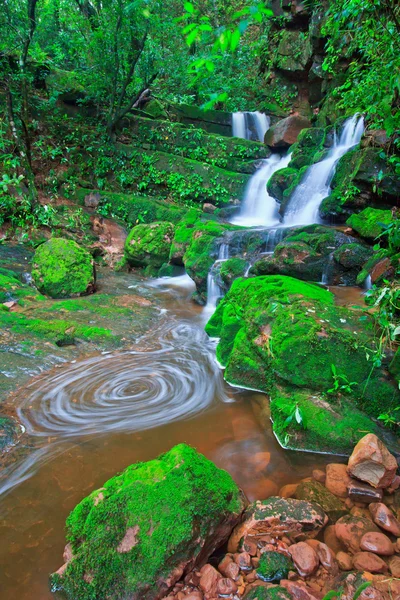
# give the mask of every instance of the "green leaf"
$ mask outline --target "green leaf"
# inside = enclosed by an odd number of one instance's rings
[[[239,28],[235,29],[232,35],[230,43],[230,48],[232,52],[236,49],[240,41],[241,34]]]
[[[368,581],[368,582],[363,583],[356,591],[353,597],[353,600],[357,600],[363,591],[372,585],[372,583]]]
[[[186,2],[184,5],[184,9],[189,13],[193,14],[195,10],[193,4],[189,2]]]

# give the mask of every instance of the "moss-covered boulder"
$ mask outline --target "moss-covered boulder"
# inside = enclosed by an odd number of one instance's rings
[[[311,65],[312,51],[312,47],[308,33],[297,30],[289,30],[287,29],[282,31],[274,61],[274,65],[281,71],[299,75],[307,69]]]
[[[295,168],[287,167],[275,172],[267,182],[267,189],[269,194],[280,203],[284,201],[285,197],[285,190],[291,187],[293,183],[297,178],[298,172]]]
[[[186,570],[202,566],[213,551],[224,542],[232,528],[239,520],[245,505],[240,491],[228,473],[219,469],[210,461],[188,446],[180,444],[154,461],[132,465],[120,474],[112,478],[78,504],[67,519],[67,536],[69,543],[69,560],[52,578],[52,589],[62,591],[69,600],[90,600],[97,598],[143,600],[155,600],[165,596]]]
[[[360,236],[370,240],[373,240],[379,236],[384,230],[387,225],[389,225],[393,218],[391,210],[384,210],[368,207],[359,213],[351,215],[346,222],[353,230],[357,232]]]
[[[185,216],[175,228],[174,236],[170,250],[170,254],[169,259],[172,264],[183,266],[183,258],[187,249],[190,244],[192,236],[195,230],[195,225],[200,223],[199,219],[200,215],[198,210],[192,207],[186,214]]]
[[[375,348],[374,323],[372,317],[363,311],[334,305],[332,294],[316,285],[285,276],[261,276],[251,279],[236,279],[229,292],[222,300],[206,326],[206,331],[210,336],[218,338],[217,358],[225,368],[225,378],[230,384],[264,391],[274,396],[280,386],[286,386],[293,393],[297,390],[305,389],[327,395],[328,405],[338,399],[335,390],[336,378],[349,384],[340,393],[349,395],[359,408],[374,418],[394,407],[399,400],[399,392],[383,367],[372,369],[365,348]],[[341,414],[342,408],[337,403],[336,410]],[[292,413],[296,408],[292,403]]]
[[[338,519],[348,513],[345,507],[338,497],[332,494],[327,488],[317,481],[303,481],[296,487],[295,498],[302,500],[306,500],[317,503],[324,511],[327,515],[331,523],[335,523]]]
[[[243,598],[243,600],[291,600],[292,597],[286,589],[280,586],[276,586],[266,587],[260,585],[254,588],[247,592]]]
[[[156,222],[149,224],[140,224],[134,227],[129,234],[125,243],[125,256],[129,264],[134,267],[153,267],[158,268],[168,261],[172,242],[174,234],[174,224],[166,222]]]
[[[258,578],[268,582],[274,582],[279,581],[288,577],[289,571],[295,569],[292,560],[284,554],[274,551],[269,551],[262,554],[260,558],[259,565],[256,571]]]
[[[39,291],[53,298],[75,297],[93,293],[95,289],[95,273],[93,259],[89,252],[73,241],[60,238],[52,238],[37,248],[32,263],[32,276],[35,284]]]
[[[235,257],[228,259],[221,264],[219,272],[220,277],[225,287],[225,289],[229,289],[235,279],[244,275],[248,267],[248,264],[246,260],[240,257]]]

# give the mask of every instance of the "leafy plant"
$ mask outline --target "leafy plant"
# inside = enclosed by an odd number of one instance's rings
[[[327,390],[327,393],[331,394],[344,393],[351,394],[353,388],[359,384],[356,382],[350,382],[346,375],[338,373],[335,365],[331,364],[331,368],[333,379],[333,386]]]

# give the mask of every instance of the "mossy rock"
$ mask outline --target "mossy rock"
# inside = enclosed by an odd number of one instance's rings
[[[300,500],[306,500],[317,503],[327,515],[331,523],[334,523],[348,512],[339,498],[331,493],[327,488],[317,481],[303,481],[296,487],[295,497]]]
[[[19,305],[24,305],[24,300],[32,299],[44,299],[44,297],[37,294],[36,290],[30,286],[22,283],[15,272],[5,269],[0,269],[0,303],[4,303],[13,301],[17,301]]]
[[[242,600],[290,600],[293,598],[286,589],[281,586],[273,586],[267,588],[263,586],[257,586],[245,594]]]
[[[267,182],[267,189],[269,194],[275,199],[279,202],[283,202],[285,196],[284,195],[285,191],[291,186],[296,178],[298,173],[295,168],[286,167],[275,172]]]
[[[192,208],[186,213],[185,216],[176,227],[174,236],[170,250],[170,254],[169,259],[171,263],[181,266],[183,266],[183,258],[187,249],[190,244],[192,236],[195,230],[195,225],[200,223],[199,219],[200,215],[198,209]]]
[[[61,574],[52,575],[52,590],[63,592],[68,599],[91,600],[96,597],[114,599],[128,597],[132,600],[151,600],[167,595],[186,567],[195,568],[198,563],[204,564],[210,554],[223,543],[233,527],[239,520],[244,507],[244,501],[240,490],[227,472],[221,470],[191,447],[182,443],[155,460],[131,465],[120,474],[107,481],[102,488],[93,492],[78,504],[67,519],[67,536],[73,555]]]
[[[312,56],[312,47],[308,33],[297,30],[283,30],[281,34],[280,40],[274,60],[274,65],[281,71],[292,73],[297,73],[305,71],[311,60]]]
[[[144,111],[154,119],[163,119],[169,117],[164,106],[159,100],[153,98],[145,104]]]
[[[53,298],[75,297],[93,293],[95,289],[95,273],[93,259],[89,252],[73,241],[60,238],[52,238],[37,248],[32,263],[32,276],[35,284],[39,291]]]
[[[305,166],[312,165],[316,160],[320,160],[319,154],[323,148],[326,140],[326,130],[323,128],[308,128],[302,130],[299,135],[297,141],[291,148],[291,159],[288,167],[294,169],[299,169]]]
[[[288,557],[281,553],[273,551],[268,551],[261,555],[258,568],[256,569],[257,577],[267,582],[275,582],[287,578],[289,571],[293,570],[294,566],[292,560]]]
[[[17,425],[15,421],[7,417],[0,416],[0,452],[2,452],[17,442],[18,436],[21,432],[21,430]]]
[[[228,290],[235,279],[244,275],[247,269],[248,265],[247,261],[245,259],[238,257],[235,257],[225,260],[221,265],[219,273],[221,279],[225,285]]]
[[[171,246],[174,234],[174,224],[166,222],[157,222],[149,224],[141,224],[134,227],[129,234],[125,243],[125,257],[130,265],[136,267],[161,267],[164,263],[168,262]]]
[[[390,224],[393,219],[392,214],[390,210],[383,210],[369,207],[358,213],[350,216],[346,223],[349,226],[361,236],[372,241],[379,236],[384,230],[386,226]]]
[[[334,252],[333,257],[336,262],[346,269],[350,270],[355,269],[360,270],[371,256],[373,252],[372,248],[356,243],[348,243],[341,246]]]

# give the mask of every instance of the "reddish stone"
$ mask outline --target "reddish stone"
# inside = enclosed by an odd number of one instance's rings
[[[383,529],[393,534],[394,536],[399,537],[400,535],[400,524],[393,513],[385,504],[381,503],[371,503],[369,506],[369,510],[372,516],[373,521]]]
[[[237,584],[235,582],[228,578],[223,578],[218,581],[217,586],[217,590],[218,594],[224,596],[228,596],[237,592],[238,588]]]
[[[350,483],[348,487],[348,492],[350,499],[356,502],[360,502],[368,504],[372,502],[381,502],[383,497],[383,490],[380,488],[375,488],[370,485],[366,483],[351,479]]]
[[[337,536],[335,530],[335,525],[330,525],[325,528],[324,533],[324,542],[335,554],[340,551],[343,551],[345,548]]]
[[[206,564],[200,571],[200,587],[204,594],[211,596],[213,595],[217,595],[217,589],[218,581],[222,578],[220,573],[210,564]]]
[[[362,537],[360,545],[361,550],[375,553],[379,555],[386,556],[390,556],[394,554],[394,546],[390,539],[386,535],[382,533],[372,532],[368,532]]]
[[[223,560],[219,563],[218,568],[219,571],[224,577],[229,578],[236,580],[239,575],[239,565],[235,563],[230,555],[226,555]]]
[[[324,543],[320,542],[316,549],[316,552],[319,560],[323,567],[329,571],[337,571],[338,568],[335,556],[332,550]]]
[[[351,476],[366,482],[376,488],[386,488],[390,486],[396,474],[397,466],[397,462],[394,456],[388,451],[386,447],[375,434],[366,434],[358,443],[355,447],[348,463],[348,471]]]
[[[353,565],[355,569],[362,572],[366,571],[372,573],[386,573],[388,570],[387,564],[378,556],[370,552],[359,552],[354,555],[353,560]]]
[[[251,570],[251,559],[250,555],[246,552],[242,552],[242,553],[234,555],[234,560],[241,570],[245,570],[246,571]]]
[[[326,478],[325,485],[328,490],[335,495],[341,498],[346,498],[348,495],[348,486],[350,482],[350,478],[348,474],[346,465],[333,463],[327,465],[326,470]]]
[[[320,483],[324,484],[326,479],[326,474],[323,470],[316,469],[312,471],[312,478]]]
[[[285,588],[292,596],[294,600],[320,600],[323,596],[322,594],[312,589],[304,584],[303,582],[287,580],[281,580],[279,585]]]
[[[264,141],[269,147],[277,150],[282,149],[286,149],[297,141],[298,135],[302,129],[311,127],[311,123],[307,118],[295,115],[297,116],[290,116],[281,120],[273,126],[266,132]]]
[[[338,538],[346,548],[354,552],[359,552],[361,540],[364,535],[369,532],[379,532],[379,530],[372,521],[364,517],[356,517],[352,515],[346,515],[337,521],[335,525],[335,532]]]
[[[392,573],[393,577],[400,579],[400,557],[396,556],[394,556],[390,558],[388,562],[390,571]]]
[[[339,551],[336,555],[336,559],[341,570],[346,571],[351,571],[353,568],[353,560],[351,556],[345,552]]]
[[[319,562],[317,554],[314,549],[304,542],[300,542],[289,547],[289,551],[292,557],[293,562],[297,570],[302,577],[306,577],[310,575],[316,571],[319,565]]]

